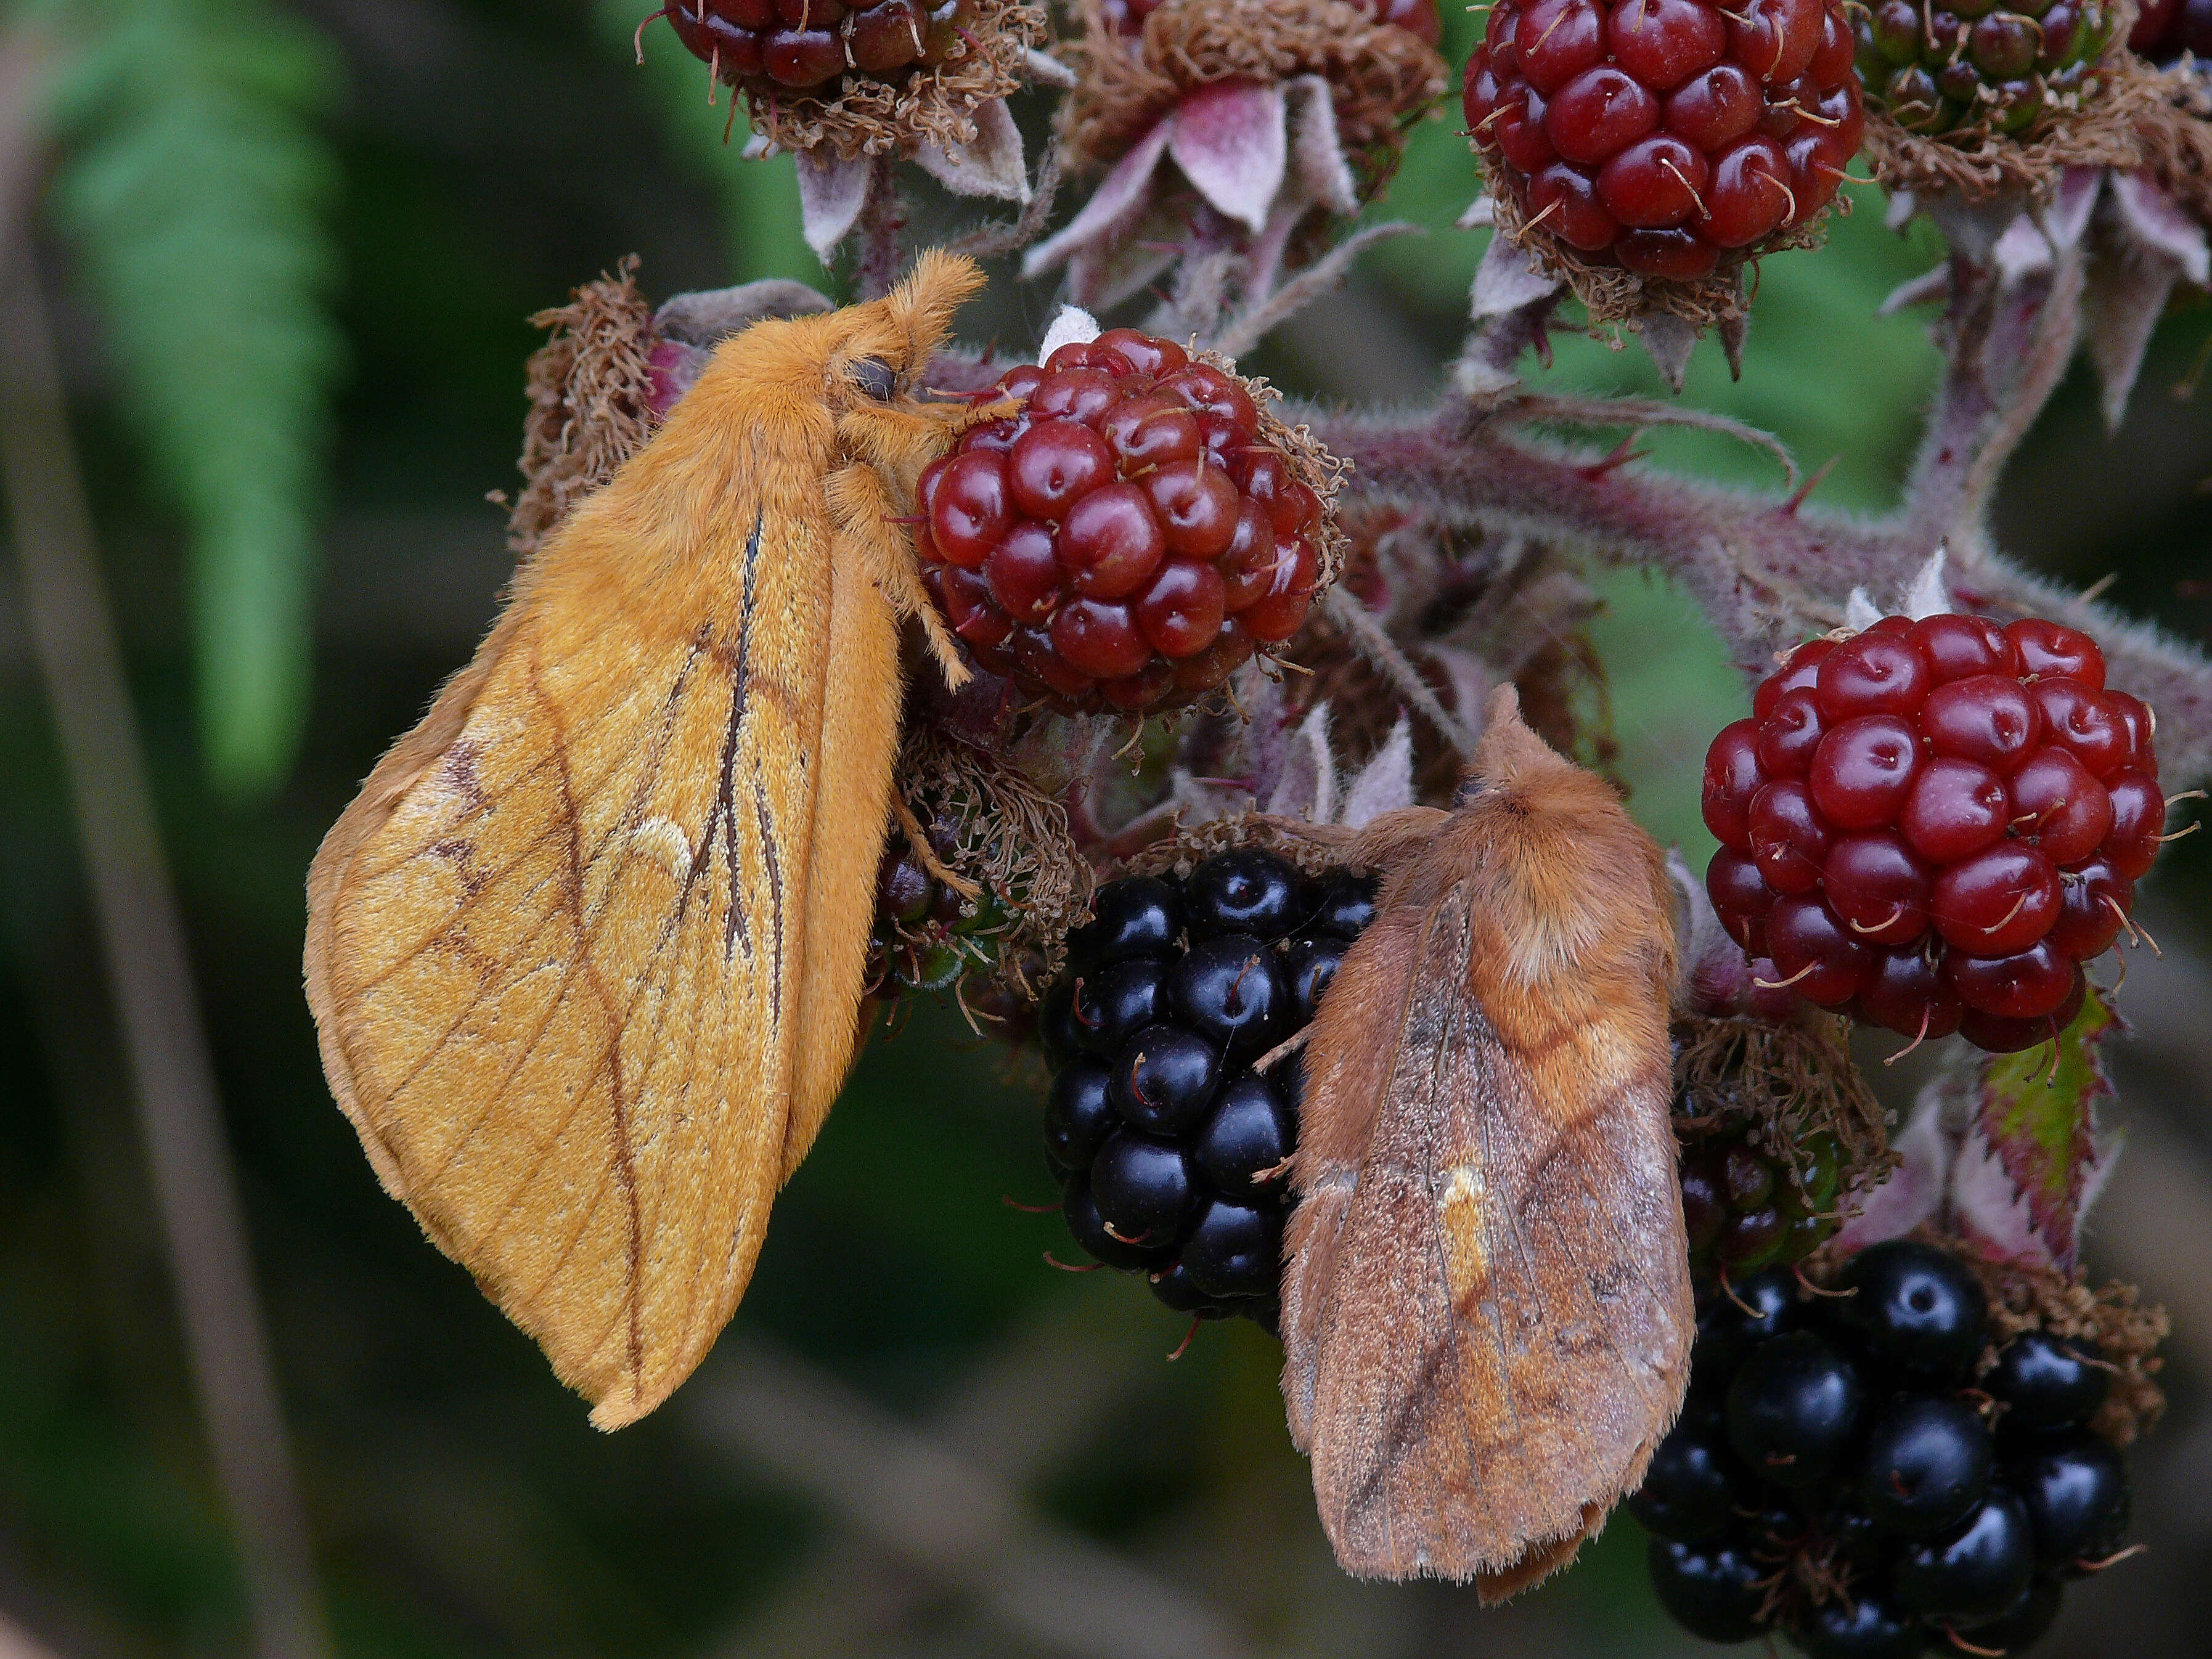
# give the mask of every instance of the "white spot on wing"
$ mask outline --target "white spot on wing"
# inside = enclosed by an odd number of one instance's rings
[[[664,868],[679,887],[689,879],[692,867],[689,839],[678,823],[665,817],[653,817],[639,823],[630,835],[631,848]]]

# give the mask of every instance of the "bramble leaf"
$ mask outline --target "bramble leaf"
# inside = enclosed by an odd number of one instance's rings
[[[2069,1268],[2076,1258],[2079,1224],[2098,1159],[2095,1102],[2112,1091],[2102,1065],[2101,1045],[2121,1023],[2100,994],[2092,990],[2075,1018],[2057,1038],[2055,1060],[2049,1044],[1983,1062],[1976,1103],[1976,1127],[2027,1205],[2032,1227],[2057,1263]]]

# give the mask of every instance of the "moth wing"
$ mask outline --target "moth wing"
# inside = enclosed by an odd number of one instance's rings
[[[833,612],[831,535],[818,503],[773,494],[787,474],[758,433],[707,533],[685,535],[650,512],[651,448],[575,515],[520,578],[507,614],[417,728],[384,759],[321,848],[310,876],[309,990],[329,1079],[386,1187],[546,1352],[559,1376],[594,1402],[593,1422],[609,1429],[645,1414],[691,1371],[726,1321],[750,1276],[785,1164],[802,1024],[793,1016],[807,957],[808,880]],[[896,731],[878,738],[883,787]]]
[[[1335,1234],[1323,1305],[1312,1316],[1310,1449],[1319,1511],[1341,1562],[1360,1576],[1477,1579],[1486,1600],[1503,1597],[1565,1565],[1620,1496],[1633,1488],[1679,1407],[1686,1371],[1692,1302],[1663,1073],[1583,1102],[1548,1102],[1504,1048],[1468,987],[1473,899],[1463,882],[1428,912],[1395,1038],[1385,1091]],[[1347,954],[1330,997],[1357,1006],[1362,974],[1401,973],[1363,941]]]

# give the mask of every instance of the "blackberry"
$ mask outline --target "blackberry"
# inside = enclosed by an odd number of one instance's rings
[[[2166,809],[2147,705],[2106,685],[2106,662],[2096,643],[2076,630],[2033,617],[2000,626],[1984,618],[1943,613],[1915,622],[1892,616],[1848,638],[1825,637],[1798,646],[1755,691],[1753,716],[1726,726],[1709,748],[1704,781],[1705,822],[1723,844],[1708,869],[1708,894],[1729,934],[1800,998],[1917,1039],[1960,1033],[1984,1050],[2011,1053],[2051,1038],[2078,1012],[2087,987],[2081,966],[2112,948],[2159,848]]]
[[[1120,328],[1056,349],[1045,366],[1011,369],[993,391],[1022,402],[1018,412],[975,427],[918,478],[916,544],[932,599],[980,665],[1070,712],[1154,713],[1188,704],[1215,692],[1243,663],[1294,635],[1323,583],[1323,550],[1334,533],[1322,500],[1307,481],[1318,464],[1260,406],[1245,380],[1168,341]]]
[[[1276,1329],[1283,1230],[1289,1202],[1284,1168],[1296,1145],[1300,1070],[1295,1054],[1258,1073],[1253,1063],[1310,1023],[1338,960],[1373,918],[1375,881],[1342,870],[1313,878],[1273,852],[1246,848],[1202,859],[1182,878],[1133,876],[1103,884],[1095,898],[1094,920],[1068,936],[1068,972],[1045,996],[1038,1023],[1054,1077],[1043,1117],[1047,1162],[1063,1188],[1063,1212],[1079,1246],[1104,1266],[1148,1273],[1155,1295],[1170,1309],[1210,1319],[1236,1313]]]
[[[2023,1653],[2051,1626],[2068,1578],[2103,1569],[2122,1551],[2130,1516],[2130,1485],[2119,1452],[2081,1425],[2097,1418],[2112,1373],[2093,1345],[2030,1328],[1996,1346],[1982,1283],[1945,1249],[1920,1241],[1890,1241],[1863,1250],[1826,1293],[1802,1286],[1794,1271],[1774,1267],[1701,1291],[1688,1403],[1626,1508],[1653,1535],[1648,1560],[1656,1595],[1678,1624],[1708,1640],[1732,1642],[1779,1630],[1813,1659],[1907,1659],[1923,1651]]]

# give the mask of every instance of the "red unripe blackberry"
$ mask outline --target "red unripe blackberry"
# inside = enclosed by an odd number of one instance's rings
[[[1802,226],[1832,199],[1863,131],[1852,35],[1839,0],[1750,0],[1740,13],[1700,0],[1501,0],[1465,70],[1462,102],[1472,137],[1486,159],[1493,189],[1512,201],[1520,224],[1534,225],[1601,264],[1616,264],[1645,276],[1693,281]]]
[[[1708,870],[1708,891],[1727,931],[1753,957],[1766,957],[1796,995],[1910,1036],[1963,1034],[2000,1052],[2043,1041],[2081,1004],[2081,964],[2112,947],[2160,842],[2164,816],[2149,709],[2132,696],[2105,689],[2106,661],[2094,642],[2075,629],[2034,617],[2002,626],[1983,618],[1946,615],[1918,621],[1888,617],[1860,634],[1811,641],[1789,654],[1754,692],[1753,717],[1726,726],[1710,746],[1705,775],[1704,818],[1723,846]]]
[[[859,78],[896,81],[947,63],[981,21],[975,0],[670,0],[662,11],[687,51],[712,66],[717,79],[763,93],[815,89],[850,73]]]
[[[965,433],[955,452],[925,469],[917,489],[925,583],[978,664],[1068,710],[1144,713],[1187,704],[1212,691],[1255,653],[1288,640],[1302,624],[1320,585],[1325,507],[1294,460],[1265,435],[1258,405],[1238,377],[1164,340],[1121,328],[1055,351],[1048,365],[1011,370],[997,391],[1024,400],[1022,410]]]

